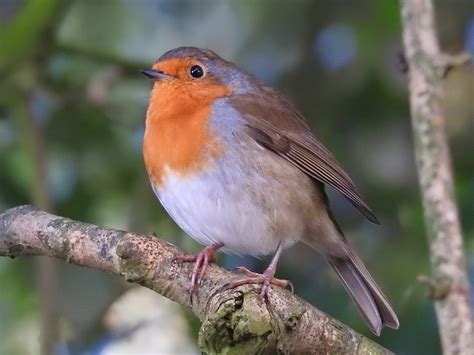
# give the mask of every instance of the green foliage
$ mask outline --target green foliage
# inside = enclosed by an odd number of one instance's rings
[[[31,0],[25,2],[24,6],[21,6],[18,13],[4,26],[0,27],[0,70],[6,66],[15,63],[19,60],[25,59],[35,51],[40,45],[42,31],[48,26],[57,6],[57,0]]]

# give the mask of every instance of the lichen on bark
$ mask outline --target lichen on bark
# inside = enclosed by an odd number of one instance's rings
[[[336,353],[366,354],[368,350],[376,355],[390,352],[320,311],[287,290],[276,287],[270,287],[267,302],[262,302],[258,299],[259,285],[242,285],[233,290],[226,290],[222,287],[229,281],[240,276],[223,269],[214,264],[210,266],[197,294],[190,298],[189,287],[189,278],[193,265],[174,263],[175,258],[184,254],[180,249],[155,237],[101,227],[52,215],[29,206],[23,206],[0,213],[0,256],[48,255],[78,265],[94,268],[118,275],[131,282],[136,282],[161,294],[185,306],[204,322],[198,339],[204,353],[250,354],[274,354],[303,353],[307,354]]]

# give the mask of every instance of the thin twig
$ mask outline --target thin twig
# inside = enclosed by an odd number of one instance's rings
[[[472,316],[469,300],[469,288],[462,235],[457,206],[454,196],[453,177],[448,143],[445,130],[446,118],[442,108],[442,80],[449,66],[455,64],[461,65],[467,60],[466,56],[448,59],[440,50],[436,35],[432,0],[403,0],[402,5],[402,16],[405,53],[409,68],[410,103],[416,156],[431,258],[433,277],[432,282],[442,286],[443,292],[433,299],[439,324],[442,347],[445,354],[472,354],[474,347]]]
[[[21,124],[24,138],[28,152],[28,157],[34,174],[32,179],[31,190],[32,199],[38,207],[49,212],[53,212],[53,204],[50,197],[47,175],[47,168],[46,149],[44,135],[44,130],[39,118],[31,108],[33,91],[29,91],[20,99],[14,100],[14,104],[18,105],[17,110],[17,117]],[[59,341],[59,315],[57,306],[59,302],[58,271],[57,269],[56,260],[43,257],[39,257],[34,260],[36,265],[36,269],[35,273],[40,307],[40,350],[41,354],[46,355],[53,353],[54,345]]]

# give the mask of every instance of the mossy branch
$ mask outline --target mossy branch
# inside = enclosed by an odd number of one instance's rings
[[[204,353],[313,353],[390,354],[389,351],[320,311],[287,290],[272,287],[269,292],[269,302],[263,303],[257,299],[257,286],[247,285],[231,290],[223,291],[222,287],[228,280],[240,277],[215,265],[210,266],[197,295],[191,299],[188,290],[191,265],[173,263],[174,258],[184,254],[178,248],[151,235],[140,235],[129,232],[111,229],[76,221],[47,213],[30,206],[23,206],[11,209],[0,215],[0,256],[19,256],[46,255],[74,264],[119,275],[130,282],[138,283],[163,295],[187,307],[203,321],[198,343]]]

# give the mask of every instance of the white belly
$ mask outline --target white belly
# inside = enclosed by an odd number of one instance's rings
[[[200,244],[207,245],[219,242],[224,244],[223,250],[239,254],[256,256],[269,254],[275,251],[280,240],[284,240],[284,245],[289,246],[302,236],[299,230],[275,231],[272,217],[278,218],[277,213],[267,206],[262,206],[254,194],[239,183],[241,176],[235,169],[231,172],[216,170],[208,172],[192,177],[180,177],[169,170],[164,187],[153,186],[154,191],[167,212],[182,229]],[[266,184],[262,179],[261,183]]]

